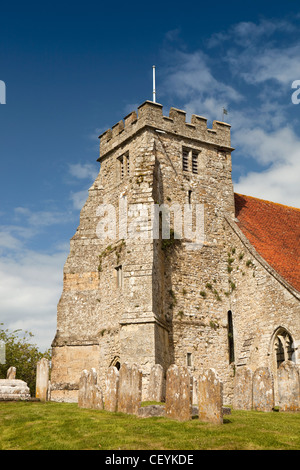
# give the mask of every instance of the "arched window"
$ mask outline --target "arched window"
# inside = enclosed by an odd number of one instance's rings
[[[279,328],[276,334],[274,342],[274,346],[276,358],[277,368],[279,367],[282,362],[289,360],[295,362],[295,354],[294,343],[292,338],[290,334],[283,328]]]

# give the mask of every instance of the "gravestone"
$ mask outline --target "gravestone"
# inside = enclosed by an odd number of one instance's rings
[[[118,401],[118,411],[121,412],[131,414],[137,414],[141,404],[142,398],[142,372],[137,364],[130,366],[126,363],[123,363],[119,371],[119,378]]]
[[[78,400],[78,406],[82,408],[84,408],[86,407],[87,399],[87,384],[88,372],[87,370],[83,370],[80,377],[79,381]]]
[[[11,367],[7,370],[7,374],[6,379],[11,380],[15,380],[16,378],[16,369],[15,367]]]
[[[46,358],[42,358],[37,364],[36,379],[36,398],[39,398],[41,402],[42,401],[44,402],[48,400],[48,396],[49,376],[49,363],[47,359]]]
[[[233,408],[237,410],[252,410],[252,379],[253,373],[249,368],[245,367],[237,367],[235,372],[234,383]]]
[[[216,373],[215,369],[209,369],[202,372],[199,377],[198,384],[198,414],[200,420],[216,424],[223,424],[223,385]]]
[[[160,402],[164,401],[164,372],[163,368],[160,364],[156,364],[152,366],[150,373],[149,383],[148,388],[148,400],[151,401],[155,401]]]
[[[280,411],[300,411],[300,375],[298,366],[291,361],[286,361],[279,365],[278,372],[278,387],[279,403]]]
[[[116,412],[118,407],[118,399],[119,377],[119,371],[115,366],[111,366],[108,370],[106,376],[105,384],[104,405],[106,411]]]
[[[166,398],[165,413],[167,417],[180,421],[186,421],[192,419],[192,389],[191,384],[192,378],[187,368],[178,366],[174,364],[169,367],[167,372],[166,383]]]
[[[198,405],[198,383],[196,378],[194,376],[192,379],[192,388],[193,386],[192,395],[192,404],[194,405]]]
[[[257,411],[270,412],[274,407],[274,384],[273,377],[268,367],[260,367],[254,372],[253,377],[253,389],[252,393],[253,405],[253,409]]]
[[[79,383],[78,402],[78,406],[84,408],[100,409],[101,411],[104,407],[103,400],[103,396],[101,388],[97,383],[97,372],[93,367],[88,373],[86,370],[82,371]]]

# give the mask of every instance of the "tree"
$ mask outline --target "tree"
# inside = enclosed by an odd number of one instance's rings
[[[6,379],[7,370],[12,366],[16,368],[16,378],[25,381],[30,389],[31,396],[35,397],[36,379],[36,368],[38,361],[45,356],[50,362],[51,358],[51,350],[49,349],[43,353],[39,351],[38,347],[34,344],[31,343],[31,339],[34,335],[27,331],[22,332],[21,329],[10,332],[8,329],[3,329],[3,323],[0,323],[0,341],[4,342],[5,346],[5,363],[0,365],[0,379]]]

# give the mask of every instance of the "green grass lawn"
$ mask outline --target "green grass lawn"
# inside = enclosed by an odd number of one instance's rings
[[[267,413],[251,411],[232,411],[232,415],[224,416],[224,425],[214,425],[202,422],[197,419],[182,423],[161,417],[151,418],[139,418],[135,416],[118,413],[78,408],[77,404],[59,403],[50,402],[46,403],[34,402],[0,402],[0,450],[146,450],[195,450],[199,449],[240,450],[300,450],[300,413],[281,413],[277,412]]]

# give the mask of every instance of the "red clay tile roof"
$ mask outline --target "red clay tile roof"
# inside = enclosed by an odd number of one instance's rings
[[[238,226],[256,250],[265,260],[279,274],[290,284],[300,292],[300,209],[295,208],[239,194],[235,194],[235,210],[238,221]]]

